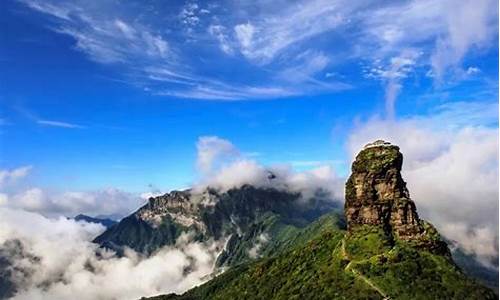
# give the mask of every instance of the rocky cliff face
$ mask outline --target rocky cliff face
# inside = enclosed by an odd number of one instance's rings
[[[427,299],[499,299],[493,291],[468,278],[453,261],[448,248],[432,225],[420,219],[401,174],[403,159],[398,147],[382,140],[366,146],[358,155],[352,167],[352,173],[346,184],[345,216],[347,221],[347,233],[336,221],[323,217],[298,231],[283,230],[272,238],[280,237],[280,243],[288,245],[266,253],[265,259],[232,265],[227,271],[208,282],[180,295],[171,294],[152,298],[174,300],[235,299],[245,298],[261,299]],[[246,237],[262,236],[262,232],[255,227],[248,227],[246,236],[229,240],[227,249],[239,249],[245,243]],[[239,252],[231,250],[229,259],[221,255],[225,262],[237,258]],[[239,207],[238,212],[246,211],[239,205],[250,202],[230,201]],[[243,191],[234,191],[241,196],[247,194]],[[232,195],[231,200],[240,199]],[[253,207],[261,207],[253,203]]]
[[[352,166],[352,173],[346,184],[345,215],[349,232],[354,232],[363,225],[375,225],[381,227],[387,236],[393,241],[404,241],[413,243],[416,247],[423,247],[436,252],[449,253],[447,246],[440,238],[435,228],[429,223],[420,219],[417,213],[415,204],[411,199],[406,184],[401,175],[403,156],[399,150],[399,147],[383,141],[377,141],[365,146],[357,156]]]
[[[299,194],[270,188],[258,188],[247,185],[224,192],[219,192],[209,188],[201,193],[195,193],[189,190],[181,191],[174,191],[158,197],[150,198],[146,204],[135,212],[101,234],[93,241],[104,247],[112,249],[120,253],[127,247],[148,255],[167,245],[174,245],[181,234],[189,233],[193,240],[201,242],[214,241],[221,245],[228,244],[218,260],[218,265],[236,264],[250,257],[249,250],[256,245],[262,244],[261,237],[266,235],[270,237],[266,244],[271,245],[274,237],[280,235],[281,230],[289,230],[306,226],[320,216],[335,208],[335,203],[329,199],[318,198],[302,199]]]

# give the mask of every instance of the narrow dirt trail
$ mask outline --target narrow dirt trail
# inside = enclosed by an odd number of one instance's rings
[[[390,300],[391,298],[381,289],[369,279],[363,275],[353,267],[352,266],[352,262],[356,263],[357,262],[351,260],[348,255],[345,249],[345,241],[346,240],[342,239],[341,244],[341,254],[343,258],[349,260],[349,262],[346,266],[344,270],[348,272],[350,272],[357,278],[362,280],[373,289],[379,293],[383,298],[385,300]],[[362,261],[357,261],[360,262]]]

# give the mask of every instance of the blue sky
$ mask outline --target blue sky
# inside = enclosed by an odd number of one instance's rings
[[[28,185],[64,190],[92,190],[110,187],[133,192],[148,191],[150,185],[163,190],[188,186],[197,179],[196,142],[200,136],[217,136],[230,141],[246,156],[266,165],[289,163],[299,171],[330,163],[342,177],[347,174],[350,155],[348,140],[354,129],[374,118],[394,122],[415,118],[431,118],[446,107],[455,113],[451,119],[441,119],[443,127],[455,125],[456,116],[470,116],[470,125],[498,128],[498,3],[494,1],[275,1],[200,2],[130,1],[9,1],[2,1],[0,13],[0,132],[0,169],[12,169],[22,166],[33,166]]]

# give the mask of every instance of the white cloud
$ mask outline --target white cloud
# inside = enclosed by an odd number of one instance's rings
[[[248,250],[248,254],[250,258],[254,259],[259,257],[259,253],[263,245],[264,246],[269,240],[269,235],[266,233],[261,233],[257,238],[257,240],[253,247]]]
[[[247,54],[248,55],[249,54],[248,50],[252,45],[252,41],[255,31],[255,30],[254,26],[249,23],[245,23],[247,24],[240,24],[235,26],[234,28],[236,35],[237,38],[243,50],[242,52]]]
[[[223,161],[235,156],[239,156],[239,152],[233,144],[227,140],[220,138],[216,136],[203,136],[198,139],[196,147],[197,147],[197,166],[200,171],[204,173],[209,173],[215,169]]]
[[[442,234],[453,240],[459,240],[461,248],[464,249],[466,253],[475,254],[481,263],[486,266],[491,268],[498,269],[498,232],[496,232],[494,228],[477,226],[472,228],[463,223],[449,223],[442,226],[441,230]]]
[[[14,254],[6,258],[13,266],[11,279],[19,285],[19,290],[13,299],[68,299],[78,295],[79,299],[137,299],[141,297],[174,292],[180,293],[206,280],[213,270],[215,259],[223,244],[211,242],[205,244],[190,242],[188,236],[181,236],[178,240],[176,246],[163,248],[148,258],[144,258],[131,251],[126,251],[124,257],[116,257],[110,252],[99,249],[90,240],[105,229],[100,225],[74,221],[63,218],[49,219],[37,214],[7,209],[0,209],[0,248]]]
[[[466,71],[466,74],[470,76],[473,75],[480,73],[482,71],[479,68],[475,67],[468,67]]]
[[[197,3],[187,3],[182,9],[179,15],[183,23],[189,27],[193,27],[198,25],[200,21],[200,19],[197,15],[200,9]]]
[[[222,81],[212,74],[208,76],[197,71],[198,66],[194,64],[193,57],[186,57],[184,47],[204,47],[199,44],[206,40],[208,35],[217,40],[222,51],[228,54],[233,54],[240,41],[244,46],[252,44],[253,24],[231,24],[221,23],[227,19],[221,16],[212,18],[211,22],[217,25],[210,25],[204,32],[196,29],[202,25],[201,15],[207,15],[208,11],[195,3],[187,3],[180,10],[179,16],[185,32],[173,35],[177,25],[170,20],[160,26],[157,14],[136,18],[124,12],[125,8],[116,9],[112,6],[92,5],[81,1],[57,3],[51,1],[19,0],[31,8],[52,17],[52,30],[72,37],[75,41],[75,48],[83,53],[95,62],[124,67],[125,80],[155,95],[204,100],[234,100],[283,98],[307,93],[325,91],[311,86],[319,82],[312,81],[306,86],[292,85],[288,82],[282,82],[276,77],[266,81],[244,82],[237,84],[233,82]],[[58,121],[47,121],[45,125],[75,128],[72,124]],[[329,84],[328,89],[333,90],[345,89],[345,85]],[[217,61],[210,57],[200,57],[204,62]],[[237,28],[234,33],[227,28]],[[190,43],[180,43],[181,39]],[[266,69],[261,73],[269,73]]]
[[[23,190],[19,192],[15,192],[8,194],[8,201],[6,206],[13,208],[34,212],[49,216],[57,216],[62,215],[71,217],[81,213],[93,216],[98,215],[112,215],[117,214],[122,216],[127,215],[144,203],[143,199],[136,195],[115,189],[108,189],[85,192],[69,192],[51,191],[35,187]]]
[[[30,172],[32,170],[32,166],[23,166],[13,169],[9,170],[5,169],[0,169],[0,188],[8,184],[13,183],[27,176]]]
[[[392,57],[389,61],[388,66],[382,66],[380,61],[376,61],[372,67],[366,72],[366,76],[382,80],[386,84],[385,95],[386,117],[389,119],[393,119],[395,115],[395,106],[396,100],[402,88],[402,84],[401,82],[413,72],[418,59],[421,54],[413,49],[404,49],[398,56]]]
[[[348,146],[351,154],[355,155],[364,144],[377,139],[384,139],[399,145],[404,156],[403,177],[407,182],[412,198],[416,203],[422,217],[431,221],[446,236],[457,241],[466,249],[477,254],[483,262],[490,262],[498,256],[498,217],[498,127],[484,127],[473,124],[464,124],[456,117],[458,109],[462,110],[458,115],[480,111],[474,103],[470,107],[460,102],[457,107],[443,111],[432,117],[426,117],[388,121],[374,119],[358,126],[350,135]],[[471,239],[479,242],[471,243]]]
[[[233,144],[228,141],[213,136],[200,138],[197,145],[198,151],[198,165],[204,172],[198,182],[195,183],[193,187],[195,192],[201,192],[207,187],[215,188],[222,191],[226,191],[232,188],[238,188],[246,184],[252,185],[256,187],[270,187],[282,190],[301,193],[303,199],[308,199],[314,196],[320,190],[328,193],[331,199],[338,201],[342,201],[343,193],[343,178],[338,177],[332,166],[327,164],[323,165],[315,164],[313,169],[300,172],[294,171],[290,165],[281,165],[263,166],[254,160],[241,156],[239,151]]]
[[[232,188],[237,188],[247,184],[255,186],[260,186],[265,185],[268,181],[268,171],[263,167],[256,163],[255,161],[242,159],[238,159],[238,160],[227,163],[217,169],[215,169],[212,175],[203,178],[201,182],[203,188],[208,186],[220,189],[226,191]]]
[[[318,166],[313,169],[300,172],[294,171],[290,166],[286,165],[263,166],[253,160],[243,159],[237,159],[215,170],[212,175],[201,178],[199,182],[194,185],[194,192],[202,191],[207,187],[215,188],[221,191],[226,191],[233,188],[238,188],[247,184],[257,187],[272,188],[285,191],[300,193],[302,199],[307,200],[317,195],[318,190],[326,193],[328,199],[341,202],[343,198],[343,192],[344,179],[338,176],[332,167],[328,165],[324,165]]]
[[[136,30],[124,22],[118,19],[117,18],[114,22],[115,26],[121,31],[123,35],[129,39],[134,39],[137,33]]]
[[[317,0],[315,1],[308,1],[289,6],[284,9],[280,9],[278,13],[265,16],[253,22],[242,23],[235,26],[236,37],[239,42],[241,53],[249,59],[257,62],[263,64],[269,63],[278,54],[286,48],[320,34],[327,32],[336,28],[345,22],[344,16],[347,10],[352,10],[357,4],[344,5],[343,1],[329,1]]]
[[[8,195],[4,193],[0,193],[0,207],[5,206],[7,205],[8,201]]]
[[[305,51],[297,56],[292,62],[292,66],[284,69],[278,75],[281,79],[285,81],[289,81],[293,83],[310,82],[316,82],[319,86],[323,84],[326,85],[326,83],[322,83],[312,77],[317,73],[323,70],[327,67],[330,62],[330,58],[321,52],[313,51]]]
[[[205,100],[214,100],[233,101],[251,99],[273,99],[300,95],[301,91],[298,91],[292,88],[277,86],[237,86],[239,85],[228,86],[224,84],[214,83],[204,85],[198,85],[186,90],[163,90],[154,93],[155,95],[170,96],[181,98]],[[339,84],[333,86],[337,89],[345,89],[347,86]]]
[[[54,28],[55,31],[71,36],[76,41],[76,48],[86,54],[92,60],[102,63],[130,63],[138,67],[143,68],[148,64],[148,60],[164,60],[168,58],[171,63],[174,55],[170,52],[168,42],[145,25],[137,22],[132,23],[124,18],[120,18],[116,11],[108,15],[98,11],[93,7],[81,2],[50,3],[52,1],[24,0],[19,0],[34,9],[58,19]]]
[[[458,3],[455,1],[448,1],[443,15],[446,23],[446,36],[436,39],[436,46],[431,59],[433,70],[438,79],[441,80],[448,68],[454,68],[459,67],[462,60],[466,53],[474,47],[481,48],[485,46],[490,42],[492,36],[497,35],[498,27],[498,1],[490,0],[465,0]]]
[[[161,196],[165,194],[165,192],[155,191],[151,191],[153,192],[145,192],[140,194],[140,198],[144,200],[148,200],[153,197],[153,198],[156,197]]]
[[[449,5],[452,1],[437,1],[426,0],[422,1],[416,1],[396,2],[363,11],[360,15],[362,29],[362,33],[366,35],[363,39],[363,44],[372,45],[374,42],[380,49],[367,49],[365,50],[377,52],[373,54],[390,54],[394,52],[398,52],[401,48],[413,47],[419,44],[432,40],[437,36],[444,34],[446,30],[445,16]],[[460,5],[460,3],[455,2],[455,5]]]
[[[422,54],[415,68],[423,69],[437,81],[452,71],[456,80],[465,79],[461,65],[464,58],[475,49],[487,49],[496,38],[498,4],[495,0],[465,1],[391,1],[382,3],[361,1],[299,0],[285,6],[280,2],[236,2],[227,7],[223,5],[208,5],[209,10],[194,2],[172,6],[174,14],[160,19],[157,7],[151,7],[138,16],[135,11],[130,12],[125,4],[119,8],[110,4],[91,5],[84,1],[64,2],[29,0],[19,0],[29,7],[52,17],[50,28],[74,38],[76,48],[96,62],[125,66],[126,81],[156,95],[195,99],[239,100],[289,97],[298,95],[336,91],[346,87],[333,84],[315,75],[327,65],[330,73],[336,72],[335,67],[361,61],[386,61],[385,72],[390,72],[391,58],[400,57],[408,48]],[[242,82],[220,82],[219,63],[226,60],[257,72],[251,79],[241,78]],[[385,85],[387,110],[391,115],[396,97],[403,87],[403,80],[392,79]],[[230,55],[213,58],[213,51],[204,51],[207,39],[215,39],[223,52]],[[300,60],[301,53],[315,53],[315,59]],[[187,55],[193,47],[200,47],[195,57]],[[163,69],[163,73],[152,72],[151,69]],[[237,51],[247,60],[247,64],[238,56]],[[207,65],[199,69],[200,61]]]
[[[418,1],[395,2],[389,5],[361,12],[361,23],[362,31],[365,36],[362,40],[363,47],[358,48],[364,55],[372,51],[372,56],[385,57],[393,55],[405,48],[419,48],[426,51],[426,65],[431,65],[435,79],[440,81],[448,70],[459,68],[465,54],[474,47],[481,48],[487,47],[497,33],[498,2],[493,0],[467,1],[455,1],[451,0],[439,1],[426,0]]]
[[[231,45],[230,46],[230,41],[227,33],[227,29],[225,26],[219,25],[212,25],[208,27],[208,32],[218,40],[220,48],[224,53],[229,54],[233,54],[233,49]]]

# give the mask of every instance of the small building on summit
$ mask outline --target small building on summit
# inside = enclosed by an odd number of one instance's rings
[[[380,139],[381,140],[377,140],[371,143],[366,144],[363,148],[364,149],[374,147],[386,146],[390,146],[392,145],[391,143]]]

